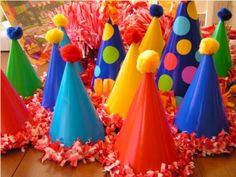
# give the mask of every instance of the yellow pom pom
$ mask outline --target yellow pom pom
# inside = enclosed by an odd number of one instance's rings
[[[153,50],[147,50],[143,52],[138,56],[137,65],[137,69],[142,73],[156,73],[156,71],[160,63],[160,57],[158,53]]]
[[[219,48],[219,44],[218,41],[212,38],[205,38],[201,40],[199,51],[201,54],[208,55],[212,55],[217,52]]]
[[[68,20],[65,16],[61,14],[58,14],[54,16],[53,20],[54,24],[58,27],[66,27],[67,23],[68,25]]]
[[[63,38],[64,33],[60,30],[55,28],[56,29],[52,29],[47,32],[45,37],[47,41],[55,44],[58,44]]]

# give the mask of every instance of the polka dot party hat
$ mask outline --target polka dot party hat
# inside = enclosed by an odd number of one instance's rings
[[[102,38],[101,46],[100,46],[96,62],[93,79],[92,82],[92,88],[96,93],[100,94],[104,93],[105,94],[109,94],[112,89],[118,73],[122,62],[125,57],[125,50],[123,44],[117,24],[112,24],[112,22],[110,19],[106,22]]]
[[[206,38],[201,41],[199,52],[203,55],[199,66],[194,77],[190,87],[189,87],[177,114],[175,120],[175,124],[178,129],[182,131],[190,133],[195,132],[198,137],[204,136],[210,138],[217,135],[223,130],[227,131],[229,129],[222,98],[221,92],[219,86],[217,75],[214,64],[213,59],[213,54],[216,53],[219,47],[219,43],[215,39],[211,38]]]
[[[51,52],[50,60],[45,84],[42,102],[42,106],[51,110],[53,112],[61,82],[61,81],[65,66],[65,63],[61,56],[59,48],[59,44],[63,38],[63,32],[56,28],[51,30],[47,32],[45,37],[47,41],[52,43],[53,44]]]
[[[159,19],[163,14],[163,10],[162,6],[154,4],[150,6],[150,13],[153,18],[143,38],[139,48],[140,53],[146,50],[154,50],[159,53],[161,54],[163,50],[165,44],[163,39],[162,32],[160,24]]]
[[[7,34],[10,39],[12,40],[11,45],[8,61],[6,73],[6,75],[8,79],[16,91],[20,96],[25,97],[32,96],[36,91],[38,89],[42,87],[42,84],[40,80],[30,62],[25,53],[22,49],[18,41],[22,36],[23,35],[23,31],[21,27],[9,27],[7,30]]]
[[[139,53],[139,43],[141,39],[141,35],[140,32],[134,29],[127,29],[124,36],[124,40],[129,44],[131,43],[130,47],[122,65],[116,80],[114,87],[111,92],[107,101],[107,107],[110,113],[117,114],[124,118],[126,117],[128,111],[132,101],[138,88],[142,76],[136,67],[137,60]]]
[[[227,75],[228,70],[231,68],[232,64],[230,52],[228,39],[226,30],[225,25],[225,21],[229,20],[232,16],[231,12],[227,9],[225,8],[223,8],[218,12],[219,22],[213,35],[213,39],[214,38],[220,43],[220,47],[218,51],[214,55],[214,61],[216,69],[218,76],[222,77],[226,77]]]
[[[174,90],[176,98],[177,104],[179,104],[183,98],[189,86],[196,71],[200,59],[200,55],[198,51],[199,46],[201,38],[200,34],[199,23],[198,17],[194,1],[181,1],[177,9],[176,16],[174,22],[172,31],[168,41],[161,58],[161,64],[157,74],[157,78],[156,82],[160,91],[167,91]]]
[[[68,19],[62,14],[58,14],[53,17],[53,21],[55,25],[56,26],[62,31],[64,35],[63,34],[63,39],[60,41],[59,46],[62,47],[68,44],[72,44],[71,43],[70,39],[66,31],[66,29],[65,29],[68,23]],[[78,73],[82,73],[84,70],[84,69],[80,62],[77,62]]]
[[[104,128],[89,97],[81,79],[77,73],[76,64],[82,57],[81,51],[75,46],[71,44],[68,44],[61,49],[61,51],[63,58],[66,62],[66,64],[61,83],[56,103],[51,125],[50,126],[50,136],[53,142],[58,141],[66,146],[64,147],[71,147],[76,140],[79,139],[84,143],[90,140],[95,143],[98,140],[104,140]]]
[[[115,149],[118,153],[118,158],[122,165],[129,164],[132,168],[136,174],[142,173],[145,174],[149,169],[155,170],[159,170],[162,163],[169,164],[177,160],[177,154],[176,147],[172,138],[168,123],[166,119],[162,102],[155,83],[155,76],[156,70],[159,64],[159,57],[158,53],[152,50],[147,50],[139,55],[137,63],[137,68],[139,72],[143,74],[140,84],[123,125],[118,135],[117,140],[115,144]]]

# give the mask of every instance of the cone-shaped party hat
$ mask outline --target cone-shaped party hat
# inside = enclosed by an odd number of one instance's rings
[[[126,117],[128,110],[137,90],[141,79],[141,75],[139,71],[137,70],[136,65],[139,52],[138,48],[139,46],[138,42],[141,40],[141,35],[137,30],[127,29],[126,34],[125,32],[124,38],[127,39],[128,44],[132,44],[131,45],[125,58],[118,75],[115,84],[107,101],[107,107],[110,113],[117,114],[124,118]]]
[[[219,22],[213,35],[214,40],[215,39],[220,43],[220,47],[218,51],[214,54],[214,61],[216,69],[218,76],[222,77],[226,77],[227,75],[228,70],[231,68],[232,64],[230,51],[229,47],[229,43],[226,30],[224,21],[225,21],[229,20],[232,16],[231,12],[227,9],[225,8],[223,8],[218,12]]]
[[[82,81],[76,71],[76,66],[73,62],[78,62],[78,56],[73,54],[70,49],[66,46],[61,49],[61,52],[66,54],[70,53],[72,55],[63,55],[63,58],[66,62],[66,66],[64,71],[62,80],[57,99],[50,129],[50,135],[53,141],[59,140],[61,144],[62,143],[67,147],[72,146],[74,141],[78,139],[85,143],[88,141],[96,142],[98,140],[104,140],[104,128],[97,114],[95,109],[88,96],[85,88]],[[74,48],[78,48],[75,45]]]
[[[66,31],[66,29],[65,29],[68,23],[68,20],[65,16],[61,14],[58,14],[54,16],[53,21],[55,25],[56,26],[62,31],[64,35],[63,34],[63,39],[61,40],[59,44],[60,46],[61,47],[62,47],[68,44],[72,44],[71,43],[70,39]],[[75,63],[77,64],[79,74],[80,73],[84,71],[84,70],[80,62]]]
[[[162,163],[169,164],[177,160],[177,153],[176,149],[169,127],[168,123],[165,116],[164,109],[161,102],[161,99],[158,93],[154,78],[157,68],[159,64],[159,54],[152,50],[148,50],[141,54],[140,53],[137,63],[137,68],[140,72],[144,74],[137,92],[132,103],[129,111],[115,143],[115,149],[118,153],[118,158],[123,165],[128,164],[133,168],[135,173],[145,173],[149,170],[159,170]]]
[[[112,24],[112,22],[110,19],[106,22],[102,38],[101,46],[100,46],[98,54],[92,82],[92,87],[95,92],[109,94],[112,89],[113,86],[120,68],[122,62],[125,57],[125,50],[123,44],[117,24]]]
[[[201,62],[198,68],[191,84],[185,96],[177,114],[175,120],[175,124],[180,131],[185,131],[190,133],[195,132],[198,137],[203,136],[211,138],[211,137],[215,136],[223,130],[228,131],[228,125],[221,94],[217,77],[217,74],[215,69],[212,55],[217,51],[219,47],[219,43],[214,39],[210,38],[206,38],[201,41],[199,52],[202,54]]]
[[[53,43],[49,65],[45,84],[43,97],[42,104],[43,107],[48,108],[52,111],[53,111],[56,101],[61,82],[61,81],[65,66],[65,63],[61,56],[59,48],[59,42],[62,40],[63,36],[63,32],[57,29],[53,29],[48,31],[45,37],[47,41]]]
[[[25,97],[32,96],[35,92],[36,90],[42,86],[42,84],[35,71],[21,47],[16,39],[20,39],[23,34],[22,28],[18,27],[9,27],[7,30],[7,34],[10,39],[12,39],[12,40],[8,61],[6,75],[9,80],[19,95]]]
[[[25,122],[27,121],[31,122],[32,119],[29,113],[20,97],[19,97],[14,89],[2,71],[1,72],[1,122],[1,134],[7,134],[16,135],[16,133],[20,131],[25,130],[26,126]]]
[[[184,96],[189,86],[196,71],[199,61],[200,55],[198,51],[199,46],[201,38],[200,34],[199,23],[198,17],[194,1],[181,1],[177,9],[176,16],[174,22],[172,31],[169,39],[162,55],[160,68],[157,73],[157,78],[156,82],[160,91],[167,91],[174,90],[177,102],[181,102],[181,100]]]
[[[146,50],[153,50],[159,53],[160,54],[162,53],[165,43],[163,39],[162,32],[159,19],[163,14],[163,8],[159,5],[153,4],[150,8],[150,13],[152,16],[153,17],[151,22],[145,34],[139,47],[139,51],[140,53]]]

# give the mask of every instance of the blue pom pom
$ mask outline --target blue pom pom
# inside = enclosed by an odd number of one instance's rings
[[[10,39],[20,39],[22,37],[23,33],[22,28],[20,27],[9,27],[7,30],[7,34]]]
[[[150,11],[151,16],[156,17],[161,17],[163,14],[163,10],[162,6],[154,4],[152,6],[151,4]]]
[[[222,8],[219,12],[218,10],[218,14],[217,14],[221,21],[225,21],[229,20],[232,16],[232,13],[226,8]]]

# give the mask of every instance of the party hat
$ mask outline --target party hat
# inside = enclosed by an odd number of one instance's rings
[[[141,78],[141,73],[137,70],[136,66],[137,60],[139,53],[138,46],[139,48],[139,43],[141,39],[141,35],[140,32],[134,29],[127,29],[124,36],[125,39],[128,44],[131,44],[127,54],[123,62],[115,83],[115,84],[107,101],[107,107],[110,113],[117,114],[124,118],[126,117],[128,111],[132,101],[138,88]]]
[[[65,66],[65,63],[61,56],[59,48],[59,42],[62,40],[63,36],[63,32],[57,29],[53,29],[48,31],[45,37],[47,41],[53,43],[53,45],[51,53],[50,61],[47,74],[46,82],[45,82],[43,98],[42,102],[42,106],[49,109],[53,111],[56,101],[61,82],[61,81]]]
[[[189,133],[195,132],[198,137],[203,136],[211,138],[211,137],[215,136],[223,130],[228,131],[228,125],[221,94],[217,77],[217,74],[215,69],[212,55],[217,52],[219,47],[219,43],[215,39],[211,38],[206,38],[201,41],[199,52],[203,55],[200,64],[198,68],[191,84],[185,96],[177,114],[175,120],[175,124],[180,131],[185,131]]]
[[[25,122],[27,121],[31,122],[32,119],[30,115],[23,102],[14,89],[2,71],[1,72],[1,122],[1,134],[8,134],[15,135],[20,131],[25,130],[26,126]]]
[[[175,145],[165,116],[164,109],[161,102],[161,99],[157,90],[154,77],[159,63],[159,54],[152,50],[147,50],[139,55],[137,63],[137,68],[142,74],[143,72],[143,77],[141,81],[137,92],[132,103],[124,123],[118,135],[117,140],[115,144],[115,149],[118,153],[118,158],[123,165],[128,164],[131,166],[135,173],[145,173],[149,170],[159,170],[162,163],[169,164],[177,160],[177,153]]]
[[[178,6],[172,32],[162,55],[160,67],[157,74],[157,84],[160,91],[168,91],[173,90],[176,97],[177,103],[180,103],[186,92],[190,84],[198,66],[200,57],[198,50],[201,38],[200,34],[198,17],[194,1],[181,1]]]
[[[68,44],[72,44],[71,43],[70,39],[66,31],[66,29],[65,29],[68,23],[68,19],[62,14],[58,14],[53,17],[53,21],[55,25],[56,26],[62,31],[64,35],[63,34],[63,38],[60,42],[59,44],[61,48],[62,47]],[[78,69],[78,73],[82,73],[84,70],[84,69],[81,64],[80,62],[75,63],[77,64]]]
[[[18,27],[9,27],[7,30],[7,34],[10,39],[12,39],[11,47],[8,60],[6,75],[9,80],[19,95],[25,97],[32,96],[38,88],[41,88],[42,84],[31,64],[28,59],[26,55],[19,44],[17,40],[21,38],[23,34],[22,28]]]
[[[139,48],[140,53],[146,50],[153,50],[159,53],[160,54],[162,53],[165,43],[163,39],[162,32],[159,19],[163,14],[163,8],[159,5],[153,4],[150,8],[150,13],[153,18],[143,38]]]
[[[113,86],[118,73],[122,62],[125,57],[125,52],[123,44],[117,24],[112,24],[112,22],[110,19],[106,22],[102,38],[101,46],[100,46],[96,62],[93,79],[92,82],[92,87],[95,92],[109,94]]]
[[[90,141],[95,142],[98,140],[104,140],[104,128],[97,114],[95,109],[88,96],[85,88],[82,81],[77,73],[76,65],[73,63],[81,59],[82,55],[80,50],[80,57],[74,54],[79,50],[76,46],[71,47],[66,46],[61,49],[63,58],[66,62],[66,64],[57,99],[50,129],[50,135],[53,141],[58,140],[66,146],[64,147],[69,147],[73,145],[73,142],[79,139],[84,143]],[[69,52],[72,55],[68,55]]]
[[[218,12],[219,22],[213,35],[214,40],[215,39],[220,43],[220,47],[218,51],[214,54],[214,61],[216,69],[218,76],[222,77],[226,77],[227,75],[227,71],[231,68],[232,64],[230,51],[229,47],[229,43],[226,30],[224,21],[225,21],[229,20],[232,16],[231,12],[227,9],[225,8],[223,8]]]

